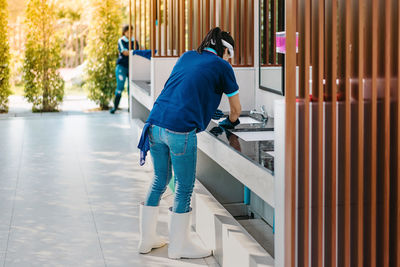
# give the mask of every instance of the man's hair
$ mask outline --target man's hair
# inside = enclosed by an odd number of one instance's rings
[[[219,27],[216,27],[209,31],[205,38],[203,40],[199,47],[197,48],[197,52],[200,53],[207,47],[213,48],[217,53],[218,56],[222,58],[225,48],[223,45],[221,40],[224,40],[230,44],[234,47],[235,43],[232,37],[229,32],[222,31]]]
[[[127,24],[123,26],[122,29],[122,37],[125,33],[125,32],[129,31],[129,25]],[[132,26],[131,29],[133,29]]]

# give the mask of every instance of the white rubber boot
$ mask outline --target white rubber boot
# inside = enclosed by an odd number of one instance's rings
[[[156,232],[156,228],[159,210],[159,206],[145,206],[141,202],[140,209],[140,221],[139,225],[140,231],[140,240],[138,248],[139,252],[144,254],[150,252],[152,248],[158,248],[163,246],[166,244],[166,240],[158,236]]]
[[[185,213],[176,213],[172,212],[172,208],[169,208],[170,215],[169,222],[169,238],[168,257],[172,259],[187,258],[202,258],[210,256],[213,251],[205,249],[202,245],[193,243],[190,232],[189,224],[192,211]]]

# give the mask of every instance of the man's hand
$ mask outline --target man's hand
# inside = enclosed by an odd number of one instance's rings
[[[213,115],[212,118],[214,120],[218,120],[224,116],[224,114],[221,110],[217,109]]]
[[[129,56],[129,51],[127,50],[125,50],[121,53],[125,56]]]
[[[239,119],[235,119],[237,120],[233,122],[230,120],[230,117],[227,117],[227,118],[219,123],[219,126],[224,128],[225,129],[234,129],[234,127],[240,124],[240,123]]]

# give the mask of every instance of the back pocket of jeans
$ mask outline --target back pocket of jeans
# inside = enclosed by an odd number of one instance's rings
[[[168,145],[172,154],[176,156],[184,155],[186,152],[188,137],[188,133],[179,133],[171,131],[166,129]]]

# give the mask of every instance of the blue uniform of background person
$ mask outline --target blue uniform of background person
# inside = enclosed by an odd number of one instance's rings
[[[129,57],[123,54],[124,51],[129,51],[129,40],[124,34],[118,41],[118,48],[119,54],[116,65],[116,76],[117,86],[115,91],[114,108],[109,112],[113,113],[117,110],[121,97],[122,93],[124,90],[126,81],[129,76]],[[139,46],[137,40],[136,43],[132,37],[132,49],[137,49]],[[128,95],[129,93],[129,81],[128,83]]]
[[[228,62],[218,56],[213,49],[207,49],[201,53],[190,51],[183,54],[176,64],[162,92],[156,101],[147,121],[152,125],[149,130],[150,152],[153,159],[155,175],[152,185],[149,191],[145,205],[150,206],[158,206],[160,199],[172,177],[172,165],[174,169],[176,188],[176,193],[173,212],[180,213],[188,212],[190,208],[190,200],[195,180],[197,152],[197,144],[196,133],[205,130],[220,103],[223,92],[230,97],[238,93],[238,87],[232,67]]]

